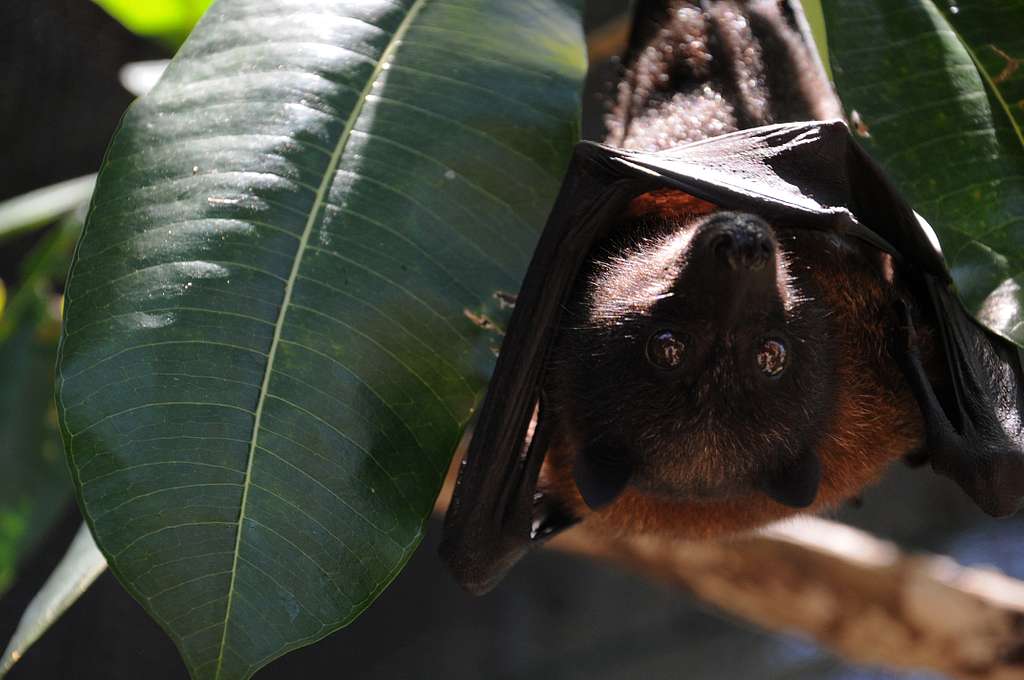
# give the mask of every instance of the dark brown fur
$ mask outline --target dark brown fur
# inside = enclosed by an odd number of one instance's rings
[[[717,208],[680,193],[660,192],[635,199],[617,238],[596,253],[593,267],[580,282],[552,362],[544,398],[560,423],[541,475],[540,491],[565,503],[569,511],[606,530],[656,532],[690,538],[709,538],[749,530],[797,512],[754,488],[749,481],[772,463],[764,446],[745,446],[752,439],[776,442],[784,450],[786,433],[799,414],[772,412],[772,403],[749,406],[748,421],[718,422],[715,427],[679,426],[677,436],[689,440],[686,457],[670,469],[671,485],[684,493],[653,493],[630,486],[609,505],[592,512],[583,501],[572,478],[577,454],[595,435],[587,410],[615,411],[620,419],[658,418],[665,408],[634,387],[636,376],[622,373],[602,376],[607,393],[586,397],[587,372],[595,370],[593,325],[604,323],[611,342],[624,342],[619,325],[601,306],[628,306],[638,294],[614,282],[628,267],[621,254],[635,251],[643,262],[659,239],[685,234]],[[854,496],[879,478],[889,463],[919,447],[923,435],[920,413],[891,351],[894,301],[903,294],[887,254],[827,234],[772,225],[779,252],[779,284],[794,301],[788,313],[798,322],[804,317],[814,341],[803,356],[817,361],[813,371],[778,397],[799,406],[799,389],[814,387],[814,404],[804,404],[808,421],[820,427],[813,444],[821,463],[821,485],[810,511],[824,510]],[[716,2],[707,14],[690,2],[672,2],[651,31],[639,28],[608,124],[608,143],[635,149],[656,150],[754,125],[835,116],[840,111],[828,85],[812,66],[812,58],[775,1],[761,0],[746,3]],[[652,440],[644,443],[648,452],[680,446],[652,425]],[[691,290],[682,294],[702,296],[715,305],[713,291]]]

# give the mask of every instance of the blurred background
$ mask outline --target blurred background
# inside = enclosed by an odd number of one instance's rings
[[[411,678],[731,678],[868,680],[897,677],[887,671],[850,666],[807,641],[765,633],[720,615],[680,592],[603,565],[543,550],[531,556],[492,594],[478,599],[461,592],[435,557],[440,525],[435,520],[421,549],[398,579],[357,622],[314,646],[289,654],[256,675],[260,679],[302,677]],[[123,85],[125,64],[170,57],[207,0],[110,1],[103,7],[89,0],[9,0],[0,4],[0,129],[6,161],[0,167],[0,201],[95,172],[119,118],[134,97]],[[72,495],[56,427],[52,387],[63,278],[83,216],[79,212],[58,218],[36,205],[38,215],[28,227],[0,217],[0,638],[7,641],[26,605],[56,565],[81,522]],[[927,472],[895,467],[881,485],[866,492],[861,508],[842,508],[837,518],[908,548],[948,554],[966,565],[993,565],[1013,576],[1024,579],[1024,523],[1015,519],[995,521],[981,514],[954,485]],[[187,678],[186,671],[170,641],[107,572],[9,673],[12,680],[62,678]],[[624,36],[625,1],[589,0],[586,25],[595,53],[602,57]],[[617,65],[601,57],[593,64],[584,98],[584,135],[602,137],[602,115]],[[70,203],[90,190],[88,179],[68,185],[63,198]]]

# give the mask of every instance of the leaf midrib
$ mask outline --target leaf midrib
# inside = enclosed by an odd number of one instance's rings
[[[220,679],[224,659],[237,573],[241,539],[251,481],[252,467],[261,425],[261,417],[268,392],[276,353],[297,277],[312,230],[326,201],[326,196],[358,119],[361,115],[374,85],[414,20],[428,0],[414,0],[407,13],[384,49],[359,96],[340,135],[316,194],[296,252],[295,260],[288,278],[269,351],[256,409],[243,486],[243,492],[236,529],[235,544],[221,639],[218,649],[217,664],[214,677]]]

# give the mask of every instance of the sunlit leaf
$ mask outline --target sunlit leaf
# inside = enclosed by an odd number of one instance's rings
[[[93,0],[131,31],[140,35],[162,39],[172,45],[180,44],[186,37],[214,0]]]

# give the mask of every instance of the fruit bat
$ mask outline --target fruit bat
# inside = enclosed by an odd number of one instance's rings
[[[902,455],[956,481],[983,510],[999,517],[1016,511],[1024,494],[1021,364],[1016,346],[979,325],[960,304],[935,236],[855,141],[845,123],[834,121],[763,125],[657,152],[631,151],[588,142],[578,144],[524,280],[446,517],[441,553],[459,582],[472,592],[487,592],[529,548],[581,520],[607,531],[641,531],[701,539],[744,531],[805,508],[820,510],[855,495]]]
[[[560,414],[549,411],[544,376],[574,284],[596,245],[607,239],[642,203],[674,202],[678,211],[695,213],[701,228],[687,230],[685,247],[700,247],[717,260],[703,269],[670,272],[668,286],[654,272],[649,296],[657,302],[673,301],[672,287],[692,277],[715,278],[713,266],[735,285],[755,290],[736,300],[705,301],[722,318],[762,313],[776,334],[822,341],[817,329],[787,330],[782,319],[786,310],[775,280],[777,254],[765,236],[765,223],[816,231],[828,241],[875,249],[888,255],[907,292],[893,303],[889,344],[924,423],[922,456],[940,473],[954,480],[989,515],[1007,515],[1017,510],[1024,491],[1021,367],[1017,346],[979,326],[957,298],[933,233],[852,138],[843,122],[810,122],[752,128],[680,147],[668,154],[632,153],[590,142],[578,145],[522,286],[445,521],[442,554],[460,581],[472,591],[487,591],[530,546],[555,534],[576,519],[558,500],[538,496],[537,481]],[[781,506],[810,506],[816,496],[823,465],[845,465],[842,460],[823,461],[816,453],[830,418],[849,418],[827,383],[837,376],[808,366],[802,383],[798,363],[827,363],[829,357],[793,339],[793,348],[754,347],[749,373],[763,372],[770,389],[755,385],[750,398],[773,399],[770,381],[793,378],[797,390],[808,392],[809,407],[831,414],[801,413],[797,425],[783,427],[786,440],[769,440],[767,450],[745,460],[746,469],[719,483],[762,491]],[[670,471],[674,457],[645,459],[644,441],[617,441],[610,437],[586,442],[573,463],[573,476],[587,504],[607,508],[632,483],[652,495],[671,496],[679,491]],[[677,352],[701,351],[675,347],[676,334],[664,335],[673,323],[661,317],[643,326],[650,331],[635,338],[636,355],[649,357],[654,381],[665,380],[671,390],[710,399],[679,373]],[[921,318],[936,329],[935,373],[927,372],[919,343]],[[633,375],[593,375],[625,398]],[[683,485],[682,494],[698,500],[717,489]],[[855,416],[866,417],[881,406],[863,402]],[[605,310],[626,322],[633,309]],[[678,417],[656,412],[654,419]],[[679,437],[694,436],[681,426]],[[803,324],[825,323],[817,316]],[[673,246],[663,245],[672,261]]]

